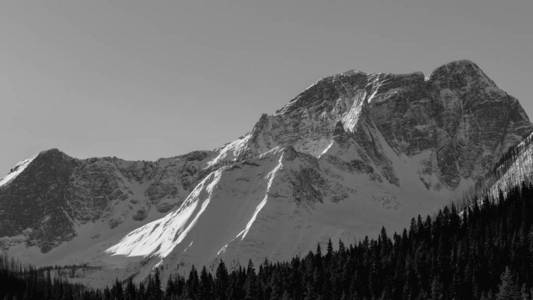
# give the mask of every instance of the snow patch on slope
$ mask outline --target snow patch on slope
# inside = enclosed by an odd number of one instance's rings
[[[272,187],[273,181],[277,172],[281,169],[282,165],[283,155],[281,155],[279,159],[278,165],[268,174],[268,183],[266,193],[263,199],[258,205],[255,210],[251,218],[246,225],[245,229],[238,234],[237,237],[240,237],[243,241],[256,219],[258,215],[266,204],[268,200],[269,194],[270,191]]]
[[[0,179],[0,187],[1,187],[7,184],[13,180],[24,171],[29,164],[34,160],[36,156],[21,161],[14,166],[7,175]]]
[[[210,196],[213,190],[220,178],[222,171],[219,169],[208,176],[192,191],[180,208],[162,218],[147,224],[131,232],[115,245],[107,249],[106,252],[115,255],[124,255],[129,257],[136,256],[158,256],[162,258],[166,257],[174,248],[182,242],[209,204],[210,200]]]
[[[271,188],[279,189],[279,183],[273,182],[283,165],[288,155],[283,155],[290,150],[277,148],[261,155],[257,158],[223,167],[212,173],[195,188],[181,207],[162,218],[133,231],[116,244],[108,248],[106,252],[118,260],[136,256],[143,259],[140,274],[145,274],[154,267],[161,265],[166,266],[178,266],[186,272],[191,265],[206,265],[213,262],[224,253],[229,244],[236,242],[246,241],[250,230],[254,227],[272,197],[277,197],[277,192],[273,192]]]
[[[221,162],[226,161],[231,161],[235,160],[242,154],[248,143],[250,139],[251,135],[247,133],[247,135],[229,143],[224,146],[219,150],[219,154],[213,159],[206,164],[210,167],[213,166]]]
[[[488,195],[493,199],[498,199],[500,191],[505,196],[511,188],[520,186],[523,182],[531,183],[533,176],[533,143],[532,145],[533,133],[531,135],[514,147],[515,154],[510,157],[511,164],[504,163],[498,167],[495,173],[498,174],[497,180],[489,187]]]

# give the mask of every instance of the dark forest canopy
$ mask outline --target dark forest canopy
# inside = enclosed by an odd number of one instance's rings
[[[4,258],[0,265],[0,299],[122,299],[126,300],[143,299],[530,299],[533,282],[533,186],[525,186],[514,189],[494,203],[476,204],[459,213],[454,206],[445,208],[433,216],[424,219],[420,216],[412,220],[410,228],[390,236],[383,230],[377,239],[366,238],[354,245],[344,245],[340,240],[334,248],[331,242],[323,250],[319,247],[302,258],[297,257],[288,262],[265,262],[256,268],[252,264],[230,271],[222,261],[213,275],[204,268],[198,270],[193,268],[187,277],[173,277],[165,284],[161,283],[157,271],[142,284],[136,285],[130,281],[114,283],[112,287],[101,290],[93,290],[51,279],[47,272],[33,269],[25,269]]]

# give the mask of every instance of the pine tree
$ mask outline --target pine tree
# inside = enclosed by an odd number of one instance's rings
[[[219,265],[216,271],[216,280],[214,286],[215,284],[215,295],[216,299],[225,300],[227,296],[228,283],[229,279],[228,272],[225,265],[223,261],[220,261]]]
[[[434,279],[433,280],[431,286],[431,300],[440,300],[444,299],[442,284],[436,278]]]
[[[212,299],[214,295],[213,292],[213,280],[211,276],[207,271],[205,265],[202,269],[200,276],[199,298],[202,299]]]
[[[133,283],[132,279],[129,279],[126,286],[125,293],[125,299],[128,300],[135,300],[136,296],[136,289]]]
[[[506,267],[500,278],[500,283],[496,297],[497,300],[520,300],[521,297],[519,289],[515,282],[510,269]]]
[[[527,289],[525,284],[523,284],[520,292],[521,298],[519,299],[524,300],[528,300],[532,299],[530,297],[529,291]]]
[[[195,299],[198,294],[199,290],[199,285],[200,285],[199,281],[198,274],[194,266],[192,266],[189,275],[187,282],[186,281],[187,294],[189,298]]]
[[[256,275],[254,266],[252,261],[250,259],[248,265],[246,272],[246,277],[244,285],[245,293],[245,299],[248,300],[253,300],[258,298],[259,294],[259,288]]]
[[[114,285],[111,290],[111,294],[113,298],[114,299],[118,300],[122,300],[124,299],[124,295],[122,285],[120,281],[116,280]]]

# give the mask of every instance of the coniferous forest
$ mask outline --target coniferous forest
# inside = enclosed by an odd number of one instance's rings
[[[53,278],[48,273],[36,269],[24,268],[6,258],[0,261],[0,299],[118,299],[122,300],[147,299],[532,299],[533,293],[533,186],[525,186],[509,191],[505,197],[501,195],[499,201],[476,201],[465,210],[458,211],[454,206],[445,208],[433,216],[413,218],[409,229],[389,236],[384,229],[377,239],[366,238],[353,245],[345,245],[341,241],[320,247],[301,258],[297,257],[287,262],[265,262],[258,266],[250,265],[231,271],[221,261],[213,274],[203,268],[199,270],[193,268],[187,277],[175,277],[164,283],[160,281],[157,271],[143,283],[135,284],[130,281],[114,283],[111,287],[101,290],[94,290]]]

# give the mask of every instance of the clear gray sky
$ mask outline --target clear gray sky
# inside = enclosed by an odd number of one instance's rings
[[[151,159],[179,154],[196,149],[212,149],[248,131],[263,112],[272,113],[313,82],[327,75],[352,69],[370,72],[402,72],[421,71],[428,73],[436,67],[451,60],[466,58],[475,61],[504,89],[522,101],[529,114],[533,115],[531,88],[533,84],[533,0],[450,0],[442,1],[358,0],[340,1],[308,0],[228,1],[222,0],[130,1],[19,1],[2,0],[0,7],[0,174],[4,173],[16,162],[44,149],[56,147],[75,157],[114,155],[129,159]]]

